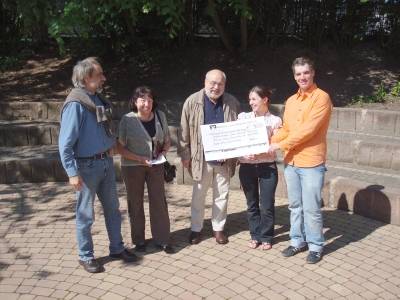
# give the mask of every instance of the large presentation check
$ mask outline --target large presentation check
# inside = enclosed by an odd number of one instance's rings
[[[269,146],[267,129],[264,117],[256,117],[258,118],[244,119],[231,122],[212,124],[202,125],[201,128],[202,139],[206,161],[215,160],[219,160],[242,156],[246,155],[263,153],[267,151]]]

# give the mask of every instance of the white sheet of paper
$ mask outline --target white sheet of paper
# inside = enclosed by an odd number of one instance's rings
[[[230,122],[202,125],[201,128],[202,140],[206,161],[215,160],[219,160],[248,155],[253,154],[265,153],[269,147],[268,133],[264,117],[258,117],[256,118],[244,119]]]
[[[166,159],[164,155],[158,155],[160,156],[155,159],[151,160],[150,159],[150,164],[152,165],[161,164],[167,161],[166,160]]]

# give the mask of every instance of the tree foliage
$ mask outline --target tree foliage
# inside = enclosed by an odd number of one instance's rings
[[[62,53],[73,50],[82,51],[112,52],[123,55],[136,50],[140,45],[144,47],[157,45],[161,47],[176,41],[185,42],[197,35],[201,24],[205,23],[217,33],[226,49],[232,52],[245,52],[249,44],[260,43],[267,43],[273,46],[290,37],[300,40],[308,46],[318,47],[328,41],[340,46],[349,46],[364,39],[375,39],[381,46],[394,51],[400,50],[400,0],[270,0],[266,1],[258,0],[106,0],[102,1],[88,0],[3,0],[0,5],[0,36],[1,40],[0,55],[8,55],[11,50],[17,50],[27,45],[31,47],[40,47],[55,40]]]
[[[151,19],[160,26],[160,30],[165,37],[174,38],[178,35],[183,23],[182,14],[183,0],[157,0],[153,1],[135,0],[110,0],[101,2],[93,0],[72,0],[64,2],[66,3],[58,15],[52,19],[49,27],[49,31],[52,37],[56,39],[63,51],[65,37],[77,37],[82,40],[89,41],[95,37],[104,40],[108,40],[112,49],[116,52],[124,52],[126,48],[131,47],[136,37],[146,29],[150,29],[149,19]]]

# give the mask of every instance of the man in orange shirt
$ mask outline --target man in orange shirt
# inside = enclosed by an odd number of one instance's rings
[[[321,193],[324,182],[326,153],[326,137],[332,108],[332,104],[329,95],[317,87],[314,81],[315,72],[314,64],[309,58],[299,57],[294,60],[292,67],[294,78],[299,87],[298,92],[289,98],[286,102],[282,128],[273,136],[270,151],[281,149],[284,153],[284,174],[287,185],[291,225],[290,232],[290,246],[281,252],[284,257],[289,257],[309,249],[309,253],[306,262],[313,264],[321,260],[324,241],[321,206],[322,200]]]

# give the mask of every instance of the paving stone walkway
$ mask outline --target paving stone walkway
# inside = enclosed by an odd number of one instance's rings
[[[167,191],[173,239],[177,250],[176,254],[168,255],[151,247],[139,262],[131,264],[108,260],[108,241],[104,225],[104,220],[98,201],[95,208],[97,217],[93,229],[96,256],[104,263],[106,272],[98,274],[87,274],[77,263],[74,216],[74,194],[65,183],[48,183],[44,184],[26,184],[0,185],[0,299],[113,299],[341,299],[400,299],[400,227],[383,223],[340,211],[324,209],[326,245],[324,259],[318,265],[309,265],[305,263],[306,252],[291,258],[284,258],[279,253],[288,243],[288,218],[287,199],[276,199],[276,234],[275,243],[272,250],[249,249],[247,245],[249,237],[246,219],[245,202],[241,191],[231,191],[227,228],[230,244],[218,246],[211,237],[210,206],[207,207],[204,240],[198,245],[189,245],[187,239],[189,232],[191,187],[183,185],[167,185]],[[130,232],[128,223],[124,188],[120,185],[119,190],[123,222],[123,237],[130,247]]]

